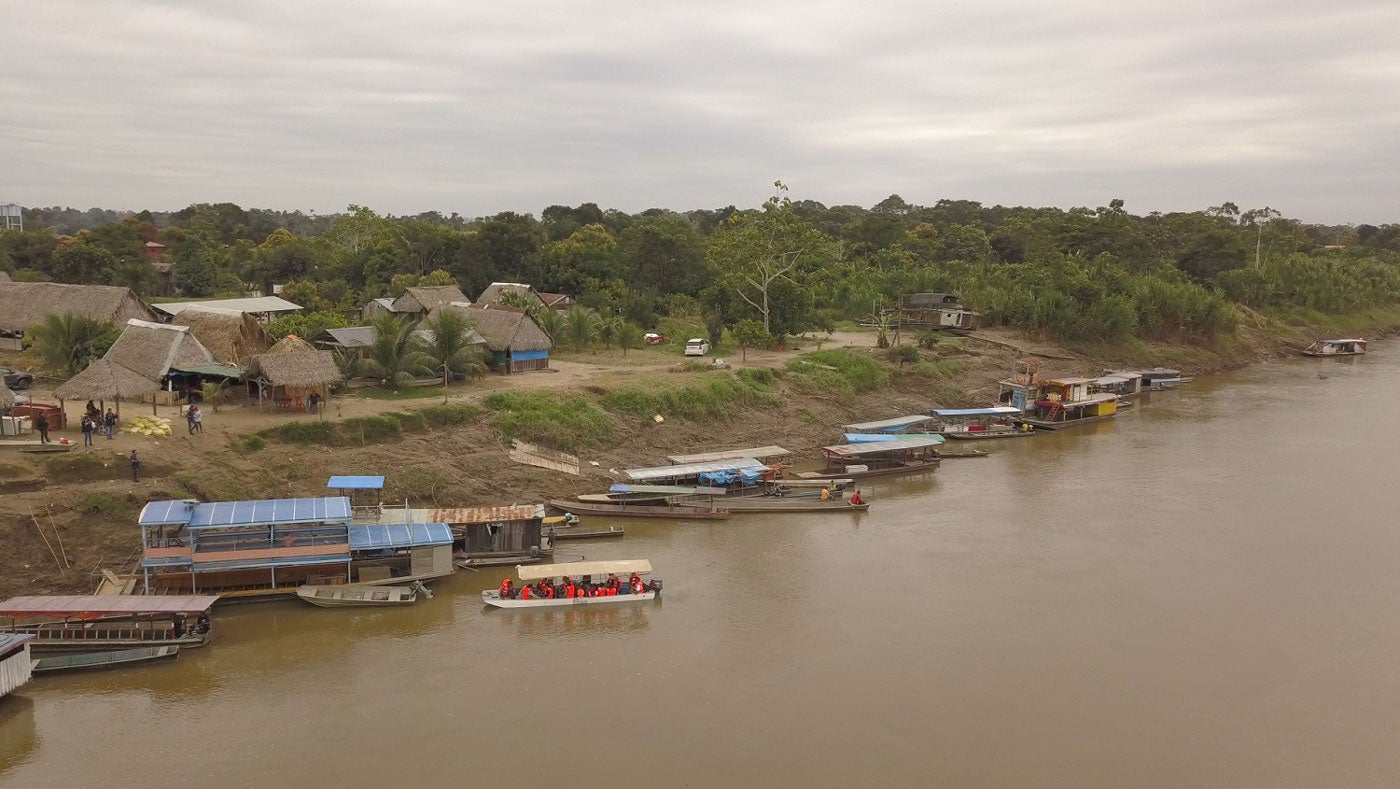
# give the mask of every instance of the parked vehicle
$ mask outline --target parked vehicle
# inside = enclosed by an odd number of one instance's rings
[[[14,391],[18,391],[28,389],[32,385],[34,378],[33,373],[17,371],[9,368],[0,367],[0,375],[3,379],[5,386]]]
[[[684,351],[684,356],[704,356],[708,354],[711,348],[708,340],[701,338],[693,338],[687,341]]]
[[[648,345],[657,345],[663,343],[666,339],[665,335],[653,332],[647,332],[644,336],[645,340]]]

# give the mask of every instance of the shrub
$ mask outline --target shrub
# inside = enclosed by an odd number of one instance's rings
[[[396,437],[401,433],[400,422],[392,415],[375,415],[370,416],[347,419],[341,423],[341,430],[346,436],[357,440],[362,444],[370,441]]]
[[[494,414],[497,426],[507,438],[517,438],[567,451],[574,451],[580,448],[603,446],[612,439],[612,427],[607,415],[592,403],[582,397],[571,397],[557,400],[546,394],[534,393],[498,392],[488,396],[483,402]]]
[[[613,411],[644,416],[655,414],[697,421],[726,415],[741,407],[772,407],[781,403],[776,394],[764,384],[754,384],[738,376],[717,376],[702,382],[670,387],[621,387],[606,393],[601,400],[604,407]]]
[[[133,504],[123,495],[99,492],[88,492],[78,495],[75,501],[75,508],[81,512],[109,517],[118,517],[127,514],[134,509]]]
[[[428,425],[437,427],[463,425],[474,421],[482,412],[480,408],[473,403],[452,403],[431,406],[418,410]]]
[[[844,381],[853,393],[860,393],[880,388],[888,383],[889,371],[874,359],[867,355],[847,349],[832,349],[808,353],[788,362],[787,367],[791,372],[803,375],[815,375],[814,370],[827,370],[836,373],[839,378]]]
[[[770,386],[775,383],[780,371],[770,368],[744,368],[735,372],[738,378],[752,386]]]
[[[323,421],[297,421],[282,424],[261,433],[263,435],[270,435],[283,442],[292,443],[310,444],[314,443],[329,444],[334,442],[336,431],[334,423]]]
[[[255,452],[265,448],[265,442],[262,436],[254,434],[243,437],[240,443],[245,452]]]

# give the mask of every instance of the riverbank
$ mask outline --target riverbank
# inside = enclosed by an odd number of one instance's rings
[[[1011,332],[989,331],[965,338],[946,338],[902,367],[874,346],[874,334],[849,332],[836,339],[841,348],[812,352],[810,343],[796,351],[751,353],[730,371],[648,363],[645,357],[612,364],[608,354],[584,357],[603,373],[583,375],[584,362],[562,361],[567,373],[496,378],[448,398],[399,401],[336,399],[322,416],[265,415],[236,407],[208,417],[204,435],[158,438],[121,435],[114,441],[52,457],[0,453],[0,550],[9,558],[0,572],[0,597],[24,593],[91,592],[103,569],[129,570],[140,550],[135,517],[146,501],[165,498],[216,500],[319,495],[333,472],[386,474],[385,500],[425,506],[460,506],[533,502],[599,490],[623,467],[665,464],[665,455],[734,446],[777,444],[792,450],[798,463],[816,461],[818,447],[839,441],[839,424],[920,412],[931,406],[985,405],[1016,360],[1032,353],[1046,358],[1047,369],[1093,375],[1104,367],[1165,365],[1199,376],[1290,354],[1325,333],[1389,334],[1400,328],[1400,309],[1299,326],[1243,311],[1237,333],[1214,348],[1159,343],[1112,347],[1058,346]],[[512,463],[507,455],[510,437],[533,441],[578,454],[584,469],[579,477]],[[137,484],[129,478],[127,455],[134,448],[143,456],[143,480]]]

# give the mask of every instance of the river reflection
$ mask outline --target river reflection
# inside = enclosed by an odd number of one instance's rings
[[[436,585],[437,596],[401,610],[337,611],[283,603],[218,609],[216,643],[149,670],[38,679],[22,691],[32,710],[0,783],[28,787],[100,785],[138,774],[144,787],[333,785],[350,787],[549,784],[638,779],[661,786],[1390,786],[1400,774],[1400,676],[1393,667],[1400,648],[1400,532],[1397,528],[1400,414],[1380,406],[1400,384],[1400,364],[1391,348],[1354,360],[1289,360],[1151,395],[1112,422],[1018,440],[979,442],[987,458],[947,460],[935,474],[862,483],[874,505],[868,514],[749,516],[695,523],[628,521],[626,539],[564,545],[560,557],[650,558],[665,583],[665,602],[533,611],[484,611],[478,594],[497,585],[510,568],[459,574]],[[633,724],[618,738],[548,736],[551,725],[614,713]]]

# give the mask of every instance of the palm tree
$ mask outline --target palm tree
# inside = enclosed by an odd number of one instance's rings
[[[563,320],[562,329],[570,344],[577,350],[581,350],[591,345],[597,337],[600,319],[596,312],[586,307],[580,306],[574,306],[568,311]]]
[[[385,387],[396,390],[413,381],[417,376],[433,374],[433,359],[421,349],[421,342],[414,335],[409,322],[391,314],[379,316],[371,322],[376,332],[374,343],[369,349],[368,357],[356,361],[355,369],[360,375],[380,379]]]
[[[434,367],[442,371],[445,401],[451,374],[455,373],[469,376],[483,374],[486,369],[479,350],[470,342],[472,330],[471,324],[463,314],[453,309],[442,309],[426,322],[426,327],[433,336],[426,346],[426,353],[432,360]]]
[[[341,374],[344,381],[348,381],[355,373],[356,364],[359,358],[359,352],[357,348],[351,347],[337,347],[333,349],[333,357],[336,365]]]
[[[613,316],[606,318],[599,318],[597,329],[597,337],[604,345],[605,349],[610,349],[611,343],[616,340],[618,331],[621,325],[626,320],[621,316]]]
[[[641,347],[645,340],[644,333],[639,325],[622,318],[616,330],[615,340],[622,349],[625,357],[628,350]]]
[[[29,332],[34,340],[35,347],[48,365],[71,377],[82,371],[94,360],[101,357],[116,340],[117,334],[110,323],[71,313],[47,315],[45,320],[30,327]]]
[[[552,308],[547,308],[530,313],[537,323],[556,343],[563,338],[564,315],[560,312]]]

